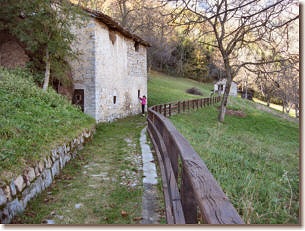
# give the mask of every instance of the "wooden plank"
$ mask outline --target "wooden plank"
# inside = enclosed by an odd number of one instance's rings
[[[191,190],[190,180],[189,177],[185,171],[183,166],[182,177],[182,181],[180,189],[181,195],[181,201],[185,218],[185,222],[188,224],[194,224],[198,223],[197,218],[197,204],[195,200],[194,199],[194,195],[193,190]]]
[[[166,207],[167,210],[172,209],[172,213],[169,212],[169,218],[170,222],[177,223],[183,222],[182,217],[189,223],[195,223],[195,211],[190,209],[198,206],[204,220],[210,224],[245,224],[218,184],[202,160],[182,135],[176,129],[170,121],[166,117],[166,105],[164,108],[165,116],[150,110],[148,118],[149,122],[149,129],[156,130],[153,136],[157,136],[156,142],[152,143],[157,147],[165,154],[160,158],[162,159],[167,185],[165,188],[169,190],[168,194],[167,203],[172,205]],[[174,155],[180,155],[183,165],[181,192],[182,201],[181,201],[177,184],[178,158]],[[213,104],[222,99],[219,95],[217,98],[205,98],[201,100],[203,106]],[[182,103],[184,112],[186,103],[188,108],[190,108],[190,100]],[[163,134],[156,131],[160,129]],[[174,164],[176,171],[173,168],[172,162]],[[150,118],[153,118],[153,124]],[[180,209],[183,208],[184,212]],[[189,201],[191,197],[191,203]],[[187,214],[186,216],[182,214]]]
[[[176,133],[177,143],[181,151],[181,156],[183,163],[185,167],[185,171],[189,176],[191,187],[193,191],[199,207],[203,216],[205,221],[210,224],[242,224],[244,223],[241,218],[220,187],[202,160],[198,155],[183,137],[181,134],[177,135]]]
[[[154,148],[158,161],[162,182],[163,191],[165,207],[165,212],[167,224],[174,224],[175,222],[175,220],[172,211],[172,205],[168,188],[167,181],[166,173],[161,154],[157,144],[156,143],[156,139],[159,139],[158,135],[156,135],[157,130],[155,126],[154,128],[152,121],[148,121],[149,127],[147,130],[150,137],[152,141]],[[155,133],[155,135],[152,134]]]
[[[233,206],[228,199],[220,187],[217,182],[209,171],[202,160],[190,145],[187,141],[176,129],[171,122],[163,117],[162,120],[163,125],[172,137],[174,137],[174,142],[171,144],[177,146],[184,166],[185,166],[185,171],[189,176],[191,186],[190,190],[194,191],[195,198],[203,216],[205,221],[210,224],[242,224],[244,223]]]

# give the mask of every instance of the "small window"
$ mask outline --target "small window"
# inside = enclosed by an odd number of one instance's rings
[[[138,90],[138,99],[140,96],[140,90]]]
[[[116,96],[113,96],[113,104],[116,104]]]
[[[82,100],[82,96],[80,95],[76,95],[76,99],[77,101],[81,101]]]
[[[137,53],[139,50],[139,44],[140,46],[139,42],[136,41],[134,44],[135,50]]]

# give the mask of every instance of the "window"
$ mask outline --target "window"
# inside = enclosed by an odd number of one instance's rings
[[[78,105],[84,113],[84,89],[75,89],[73,95],[72,100],[72,104]]]
[[[116,96],[113,96],[113,104],[116,104]]]
[[[138,90],[138,99],[140,96],[140,90]]]
[[[134,44],[135,50],[137,53],[139,50],[139,44],[140,46],[139,42],[136,41]]]

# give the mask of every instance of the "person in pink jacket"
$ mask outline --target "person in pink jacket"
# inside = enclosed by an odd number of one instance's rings
[[[145,105],[147,104],[147,100],[145,95],[142,96],[144,97],[139,97],[139,98],[141,101],[142,111],[142,115],[145,116]]]

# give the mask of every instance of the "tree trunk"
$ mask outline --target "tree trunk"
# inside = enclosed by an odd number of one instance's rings
[[[222,100],[221,105],[221,106],[218,119],[219,121],[220,122],[224,122],[226,110],[227,103],[230,91],[232,80],[231,78],[227,78],[226,86],[225,89]]]
[[[50,73],[50,61],[48,48],[46,48],[45,64],[46,64],[45,76],[44,80],[43,89],[45,91],[47,91],[49,83]]]
[[[295,104],[295,112],[296,118],[299,118],[299,104]]]

